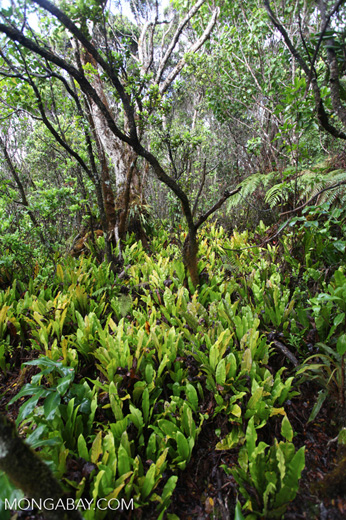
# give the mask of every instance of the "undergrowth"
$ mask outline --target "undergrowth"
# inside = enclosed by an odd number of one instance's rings
[[[199,266],[204,282],[196,290],[186,282],[180,251],[166,230],[160,230],[152,240],[149,252],[129,239],[123,251],[125,276],[117,277],[104,262],[98,266],[91,256],[61,261],[49,281],[37,271],[28,284],[17,280],[0,294],[0,365],[5,383],[16,373],[20,382],[34,366],[33,374],[8,403],[8,413],[20,402],[16,422],[27,441],[49,465],[68,493],[79,499],[132,499],[136,510],[161,520],[178,518],[170,508],[171,499],[180,476],[190,461],[204,426],[223,416],[228,429],[215,446],[215,451],[233,450],[239,462],[235,467],[223,466],[224,472],[236,481],[238,493],[235,514],[237,518],[280,518],[298,491],[300,475],[304,467],[304,447],[294,447],[294,432],[285,408],[299,393],[299,386],[311,373],[321,387],[313,412],[315,418],[325,398],[333,399],[344,410],[345,308],[346,278],[344,274],[345,236],[341,212],[331,214],[327,208],[309,211],[290,224],[280,242],[257,248],[248,232],[234,232],[230,238],[222,228],[210,225],[200,235]],[[1,500],[21,496],[2,473],[0,491]],[[285,367],[278,369],[272,361],[278,354],[277,343],[286,346],[297,360],[285,356]],[[113,518],[109,510],[82,511],[86,520]],[[260,433],[269,427],[278,433],[271,444],[265,443]],[[307,337],[311,328],[316,329],[317,340],[312,352]],[[73,460],[83,469],[72,478],[67,470]],[[255,233],[264,239],[271,233],[262,224]],[[3,509],[1,518],[10,518],[10,512]],[[281,341],[271,341],[274,333]]]

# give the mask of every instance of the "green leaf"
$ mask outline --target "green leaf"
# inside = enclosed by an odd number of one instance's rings
[[[172,438],[175,438],[178,431],[178,427],[172,422],[165,419],[161,419],[158,421],[158,425],[165,435],[167,435]]]
[[[225,384],[226,378],[226,373],[225,358],[221,359],[217,366],[216,371],[216,381],[219,385],[223,386]]]
[[[187,461],[189,459],[190,453],[190,448],[187,440],[183,434],[179,431],[178,431],[176,436],[177,446],[178,451],[179,455],[183,461]]]
[[[155,484],[155,472],[156,468],[154,462],[150,467],[146,474],[141,490],[141,495],[144,500],[146,499],[153,489]]]
[[[256,409],[257,406],[259,401],[260,401],[263,394],[263,387],[258,387],[253,393],[253,394],[249,400],[247,405],[247,409]]]
[[[182,411],[182,414],[181,423],[183,431],[187,436],[192,438],[194,439],[196,435],[196,427],[195,423],[193,419],[192,412],[191,408],[189,407],[187,403],[184,403]]]
[[[154,376],[154,370],[152,365],[148,363],[145,368],[145,379],[148,384],[152,383]]]
[[[145,388],[142,395],[142,407],[143,415],[145,423],[147,423],[149,419],[149,410],[150,406],[149,397],[149,392],[148,388]]]
[[[197,411],[198,407],[198,397],[197,392],[193,385],[192,385],[189,383],[187,383],[186,388],[186,392],[187,400],[193,410],[193,411]]]
[[[293,457],[288,463],[286,461],[286,473],[280,491],[276,494],[275,499],[275,506],[278,507],[291,501],[295,498],[298,488],[299,484],[298,483],[305,465],[305,447],[302,447],[297,451]]]
[[[62,397],[65,394],[74,378],[74,371],[71,371],[71,373],[66,375],[65,377],[59,379],[57,385],[56,389]]]
[[[250,460],[252,454],[255,449],[257,437],[257,435],[254,424],[254,417],[251,417],[248,424],[246,431],[246,447],[249,458]]]
[[[289,420],[288,419],[286,415],[283,419],[281,427],[281,434],[286,440],[291,442],[293,439],[293,430]]]
[[[44,425],[40,425],[26,438],[26,442],[32,447],[36,442],[40,440],[41,435],[42,435],[46,428],[46,426]]]
[[[241,364],[241,370],[245,370],[246,372],[250,372],[252,365],[252,360],[251,351],[249,348],[245,350]]]
[[[9,406],[22,397],[35,394],[37,391],[39,387],[36,385],[31,384],[27,384],[22,387],[22,389],[8,402]],[[50,393],[47,389],[47,394]]]
[[[341,313],[337,315],[334,320],[334,324],[336,327],[345,321],[345,313]]]
[[[90,459],[92,463],[96,464],[102,452],[102,433],[103,432],[99,431],[94,440],[92,446]]]
[[[245,518],[242,514],[242,510],[241,505],[238,501],[235,508],[235,511],[234,520],[245,520]]]
[[[53,391],[49,396],[45,399],[43,409],[44,407],[44,412],[45,416],[48,421],[54,418],[59,408],[61,398],[60,394]]]
[[[150,436],[147,444],[146,451],[146,455],[147,459],[152,460],[155,458],[156,450],[156,435],[154,431]]]
[[[215,449],[218,450],[226,450],[231,449],[243,443],[244,441],[244,433],[238,428],[240,427],[233,427],[230,433],[226,434],[228,435],[218,443],[216,445]]]
[[[143,426],[144,426],[143,417],[141,411],[135,407],[131,404],[130,405],[130,412],[131,412],[130,416],[131,420],[135,426],[138,430],[142,430]]]
[[[131,471],[131,459],[123,445],[122,444],[119,446],[118,455],[118,465],[119,475],[121,476]]]
[[[229,364],[228,377],[230,378],[234,378],[236,374],[237,368],[237,362],[234,354],[232,353],[230,353],[227,357],[227,364]]]
[[[318,393],[318,398],[316,402],[313,407],[312,411],[308,419],[308,422],[312,421],[315,419],[328,395],[328,391],[326,390],[320,390]]]
[[[83,460],[89,461],[89,455],[87,446],[86,441],[83,435],[81,433],[78,438],[77,444],[78,448],[78,453],[79,457],[85,459]]]
[[[346,351],[346,335],[345,333],[340,336],[339,337],[337,343],[337,351],[340,355],[344,355]]]
[[[33,396],[21,406],[19,413],[17,417],[16,424],[18,425],[27,417],[32,413],[36,406],[40,398],[43,397],[49,393],[46,389],[39,388]]]
[[[218,362],[219,355],[219,351],[218,344],[214,344],[211,348],[209,354],[209,362],[212,369],[213,370],[215,370],[216,367]]]
[[[164,508],[167,504],[175,489],[178,478],[177,476],[171,476],[167,481],[163,489],[161,497],[162,505],[160,506],[160,510]]]

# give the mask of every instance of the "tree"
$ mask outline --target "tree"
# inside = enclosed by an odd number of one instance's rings
[[[109,229],[105,200],[107,196],[104,187],[107,183],[104,154],[108,156],[116,170],[118,198],[126,201],[125,191],[136,167],[137,157],[142,157],[150,166],[159,180],[165,184],[180,201],[188,229],[183,251],[183,258],[194,285],[198,285],[197,258],[197,230],[212,213],[218,209],[233,192],[226,190],[217,203],[203,215],[194,220],[191,204],[187,194],[179,183],[167,173],[150,149],[144,138],[146,128],[155,113],[160,116],[165,109],[165,97],[171,85],[186,64],[186,53],[172,64],[177,45],[184,29],[206,0],[198,0],[177,25],[164,51],[155,64],[154,40],[155,30],[160,25],[157,8],[154,21],[143,25],[138,43],[137,60],[132,56],[128,46],[110,43],[106,23],[110,15],[104,4],[93,3],[82,13],[77,9],[73,10],[70,5],[64,4],[64,11],[46,0],[33,0],[28,7],[36,5],[52,15],[59,28],[63,27],[64,34],[70,34],[73,41],[74,58],[55,44],[33,31],[28,24],[24,7],[21,20],[12,9],[2,11],[2,17],[5,23],[0,24],[0,31],[7,37],[6,50],[1,53],[7,69],[3,74],[12,75],[29,84],[36,98],[36,106],[43,121],[59,143],[80,165],[94,183],[104,229]],[[49,119],[42,94],[45,85],[52,79],[59,82],[76,106],[83,123],[86,147],[89,157],[89,165],[84,159],[63,137]],[[211,14],[209,22],[201,35],[188,49],[189,53],[196,53],[208,38],[215,24],[219,11],[218,7]],[[102,20],[103,26],[98,36],[105,45],[95,41],[96,35],[87,28]],[[99,161],[103,166],[101,180],[95,159],[93,137],[96,141]],[[115,228],[115,237],[119,238],[120,223],[126,209],[122,207]],[[84,118],[82,102],[86,107],[90,117]],[[163,43],[167,42],[167,31],[163,35]],[[73,21],[74,17],[78,17],[78,24]],[[110,106],[111,102],[115,104],[114,108]],[[37,68],[32,73],[33,65]]]
[[[336,138],[346,139],[346,108],[344,104],[345,92],[342,83],[342,77],[345,72],[344,54],[345,50],[344,37],[344,23],[345,11],[342,7],[345,1],[339,0],[332,5],[326,0],[320,0],[317,4],[317,10],[315,3],[311,3],[310,10],[319,21],[320,25],[318,32],[304,33],[301,23],[300,11],[298,15],[300,42],[296,45],[277,15],[273,10],[268,0],[264,0],[263,4],[273,25],[280,33],[292,56],[305,74],[307,82],[306,93],[311,85],[313,92],[316,112],[319,124],[326,131]],[[318,58],[321,51],[325,52],[322,67],[317,67]],[[333,114],[341,124],[341,128],[331,122],[331,109]],[[334,22],[338,14],[340,20]],[[328,106],[329,99],[332,106]]]

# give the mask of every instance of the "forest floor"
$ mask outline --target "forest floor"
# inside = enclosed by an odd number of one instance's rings
[[[59,473],[72,498],[82,481],[84,496],[105,496],[106,491],[93,487],[103,461],[100,456],[109,454],[102,444],[96,457],[93,453],[95,439],[113,438],[119,445],[123,434],[130,443],[125,457],[128,465],[140,460],[141,468],[132,482],[128,476],[128,497],[136,495],[136,510],[97,515],[104,520],[181,520],[217,520],[265,518],[265,510],[278,518],[290,500],[283,519],[336,520],[346,518],[346,444],[337,443],[340,428],[346,424],[343,412],[343,378],[330,382],[340,364],[340,338],[346,342],[344,330],[346,287],[343,263],[332,273],[325,258],[307,271],[291,235],[282,239],[284,245],[256,249],[249,245],[248,232],[228,237],[223,229],[210,226],[200,244],[200,270],[208,274],[210,280],[195,293],[184,286],[185,273],[178,246],[167,247],[168,231],[155,238],[152,255],[147,254],[140,243],[129,244],[125,252],[129,267],[127,277],[119,282],[106,265],[95,263],[91,257],[68,261],[57,268],[55,278],[46,284],[14,285],[4,296],[11,314],[3,318],[11,355],[5,360],[7,373],[0,373],[0,410],[15,421],[27,397],[15,398],[41,369],[35,359],[47,352],[45,362],[55,364],[54,383],[44,378],[33,386],[43,385],[54,393],[63,374],[55,365],[70,366],[70,388],[62,391],[53,422],[30,410],[18,432],[24,435],[47,422],[46,436],[59,434],[59,447],[39,445],[46,460],[56,460],[62,447],[70,453]],[[249,479],[239,475],[251,436],[275,470],[263,471],[263,481],[276,487],[261,489],[262,482],[252,477],[249,461]],[[82,434],[87,452],[79,449],[74,428],[68,440],[62,437],[68,421],[60,419],[72,400],[82,424]],[[303,464],[284,464],[277,448],[283,439],[291,451],[301,455],[305,447],[305,467],[299,482],[298,494],[293,500]],[[80,413],[81,397],[71,391],[82,386],[89,388],[87,400],[99,404],[93,416],[88,408]],[[147,495],[141,491],[151,467],[160,460],[155,485]],[[283,504],[264,502],[263,495],[278,497],[278,479],[285,480]],[[11,520],[45,520],[37,511],[16,512]],[[323,388],[330,393],[313,420],[308,421]],[[121,408],[111,409],[110,392],[117,393]],[[183,437],[191,441],[186,454],[178,442]],[[253,238],[259,242],[276,231],[271,229]],[[260,384],[261,402],[252,399]],[[114,489],[114,473],[105,489]],[[147,389],[147,402],[136,390]],[[235,441],[222,443],[235,431]],[[118,478],[129,474],[122,465]],[[283,432],[284,415],[290,430]],[[255,413],[256,431],[250,428]],[[152,434],[156,447],[148,443]],[[41,409],[44,401],[34,402]],[[159,501],[169,492],[166,502]],[[323,356],[323,347],[331,357]],[[303,373],[298,364],[305,363]]]
[[[295,397],[286,411],[296,434],[294,441],[297,449],[305,445],[306,464],[301,477],[299,491],[294,501],[290,503],[283,519],[288,520],[308,519],[313,520],[343,520],[346,516],[346,481],[334,477],[332,472],[345,454],[338,454],[336,436],[339,431],[335,420],[336,412],[329,404],[325,404],[314,421],[307,422],[315,401],[317,389],[313,382],[300,386],[300,395]],[[168,512],[175,515],[181,520],[207,520],[218,519],[227,520],[233,517],[235,505],[238,499],[237,485],[232,476],[228,476],[220,466],[225,463],[229,468],[237,463],[238,450],[219,451],[214,450],[219,438],[214,430],[220,430],[223,435],[227,430],[227,419],[218,416],[213,420],[207,421],[203,427],[191,459],[185,470],[180,472],[177,486]],[[37,367],[31,366],[22,373],[19,366],[9,374],[0,374],[0,413],[6,413],[14,422],[22,402],[18,401],[7,410],[7,403],[15,396],[22,385],[30,382],[32,376],[38,371]],[[156,512],[136,510],[115,517],[131,520],[156,520]],[[13,518],[20,520],[45,520],[42,515],[34,511],[19,511]],[[279,434],[280,424],[278,420],[277,427],[269,431],[264,428],[261,439],[270,444]],[[212,393],[210,395],[209,408],[214,406]],[[71,466],[70,471],[75,471]]]
[[[315,421],[307,422],[315,401],[316,389],[315,384],[306,384],[300,387],[301,393],[292,402],[287,414],[296,434],[294,441],[297,449],[305,445],[305,456],[306,464],[301,477],[299,491],[294,501],[290,503],[283,519],[288,520],[306,519],[313,520],[343,520],[346,516],[346,495],[341,483],[336,484],[330,475],[339,462],[340,456],[337,452],[336,436],[338,431],[335,421],[335,411],[328,404],[322,407]],[[237,485],[232,476],[227,476],[220,465],[225,464],[229,467],[236,464],[238,455],[237,450],[217,451],[213,448],[219,440],[215,434],[215,429],[224,426],[217,421],[206,424],[201,433],[194,455],[186,469],[180,476],[170,511],[178,515],[181,520],[198,520],[219,519],[226,520],[233,517],[235,505],[238,499]],[[264,432],[263,440],[270,444],[279,433],[279,421],[278,430]]]

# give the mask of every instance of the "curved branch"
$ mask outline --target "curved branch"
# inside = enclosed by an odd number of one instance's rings
[[[190,53],[194,53],[198,51],[209,37],[216,23],[220,10],[217,6],[214,12],[212,17],[207,26],[201,37],[189,48],[187,52],[176,65],[172,71],[171,71],[166,79],[162,84],[160,88],[160,93],[161,95],[166,92],[166,91],[170,85],[181,71],[186,63],[186,56]]]
[[[86,38],[82,32],[69,17],[53,4],[47,0],[33,0],[33,2],[39,5],[49,12],[63,24],[83,46],[107,74],[117,91],[122,101],[129,123],[130,134],[132,139],[138,140],[136,124],[134,118],[134,111],[131,105],[131,101],[117,75],[110,64],[102,58],[94,45]]]
[[[300,206],[292,210],[284,212],[279,214],[279,216],[282,216],[298,212],[307,206],[315,199],[321,194],[329,190],[334,189],[342,185],[346,185],[346,180],[325,188],[321,190],[312,197],[306,202]]]
[[[186,15],[182,21],[178,26],[170,44],[167,49],[165,54],[159,66],[155,79],[155,83],[159,84],[161,80],[163,72],[170,57],[178,41],[183,30],[192,17],[194,16],[206,0],[199,0],[190,10]]]
[[[217,203],[204,214],[204,215],[200,216],[196,224],[195,225],[196,230],[206,221],[209,216],[213,214],[216,210],[220,208],[228,198],[234,195],[240,191],[242,187],[238,187],[230,192],[227,189]]]
[[[143,147],[143,146],[139,144],[133,147],[134,151],[139,155],[146,159],[151,166],[152,166],[155,173],[159,180],[172,190],[181,202],[184,215],[186,219],[189,229],[195,229],[192,213],[189,201],[187,196],[185,192],[180,188],[179,184],[166,173],[155,156],[150,152]]]
[[[55,64],[60,68],[64,70],[77,81],[83,92],[92,98],[97,105],[104,116],[112,132],[120,139],[128,144],[132,145],[133,141],[130,137],[123,133],[116,125],[111,115],[93,87],[87,80],[85,76],[72,65],[65,60],[56,55],[50,50],[42,46],[40,46],[32,40],[23,35],[17,28],[8,26],[4,24],[0,24],[0,31],[10,38],[11,40],[19,43],[29,50],[30,50],[44,58],[51,63]]]

